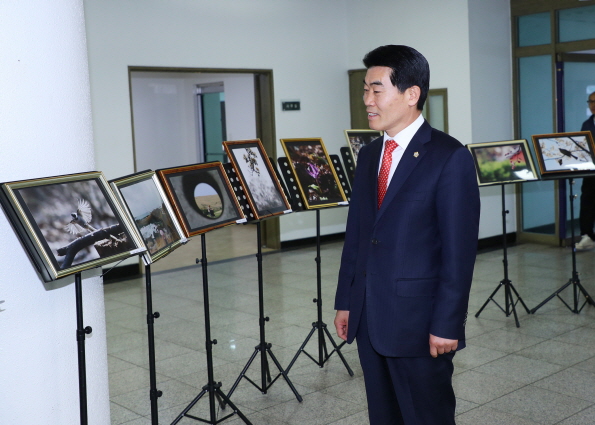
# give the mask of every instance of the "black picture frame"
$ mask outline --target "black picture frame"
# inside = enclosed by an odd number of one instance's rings
[[[222,227],[246,221],[245,217],[235,196],[221,162],[214,162],[202,163],[156,170],[157,175],[166,193],[186,237],[192,237]]]
[[[102,173],[95,171],[83,173],[2,183],[0,194],[0,201],[8,217],[41,275],[45,281],[53,281],[75,273],[125,259],[131,256],[146,251],[142,239],[115,197]]]
[[[538,175],[536,171],[528,144],[525,139],[515,140],[480,143],[468,144],[467,147],[471,153],[475,164],[479,186],[485,186],[538,180]]]
[[[117,198],[129,215],[130,219],[135,225],[147,249],[143,255],[145,265],[151,264],[164,257],[187,241],[167,196],[155,172],[151,170],[148,170],[114,179],[109,182]]]
[[[321,208],[335,206],[348,202],[329,155],[321,138],[306,138],[302,139],[281,139],[281,143],[305,204],[306,209]]]
[[[223,145],[228,157],[236,172],[245,191],[245,194],[235,194],[239,196],[246,196],[256,219],[260,220],[266,218],[291,212],[291,208],[280,183],[260,139],[253,140],[225,141]]]

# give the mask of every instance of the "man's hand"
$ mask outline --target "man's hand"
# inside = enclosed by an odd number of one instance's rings
[[[430,349],[430,353],[432,357],[436,358],[438,355],[448,353],[457,349],[458,345],[458,340],[454,340],[441,338],[430,334],[429,341]],[[337,319],[335,319],[335,324],[337,323]]]
[[[348,327],[349,311],[337,310],[336,315],[334,322],[336,330],[338,337],[344,340],[347,340],[348,331]]]

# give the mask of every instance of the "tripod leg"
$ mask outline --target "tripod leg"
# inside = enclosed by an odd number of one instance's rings
[[[519,328],[520,326],[515,304],[512,295],[512,291],[511,293],[510,287],[508,287],[506,293],[507,298],[508,296],[507,303],[508,305],[508,302],[511,309],[515,319],[516,327]],[[507,306],[507,310],[508,312],[508,308]]]
[[[283,370],[280,364],[268,346],[266,351],[271,358],[281,374],[287,383],[299,402],[300,402],[304,401],[288,377],[286,371]]]
[[[240,374],[231,388],[227,395],[227,398],[230,398],[233,393],[239,384],[241,380],[245,375],[250,366],[254,360],[259,351],[259,347],[257,346],[255,350]],[[225,408],[225,404],[223,404],[222,407]]]
[[[529,308],[526,305],[523,300],[518,293],[515,288],[511,282],[510,286],[512,290],[517,298],[521,303],[528,315],[529,314],[532,313],[531,312]]]
[[[334,348],[347,370],[350,376],[354,376],[354,374],[343,355],[340,349],[345,343],[345,342],[341,343],[340,346],[337,346],[329,331],[327,327],[324,327],[325,331]]]
[[[502,286],[502,282],[500,282],[500,283],[488,298],[480,309],[476,314],[475,317],[478,318],[480,314],[487,305]]]
[[[572,280],[569,280],[569,281],[543,301],[537,306],[532,309],[531,310],[532,315],[533,314],[540,308],[552,299],[557,296],[572,283]]]
[[[194,406],[206,392],[207,391],[204,386],[203,389],[192,401],[178,416],[170,425],[174,425],[178,423]]]
[[[305,347],[309,341],[313,334],[317,328],[315,324],[314,324],[311,331],[310,331],[308,335],[298,350],[296,354],[285,371],[287,373],[289,373],[289,371],[292,367],[299,356],[304,350]]]
[[[215,390],[216,394],[222,399],[224,403],[229,405],[236,414],[248,425],[252,425],[252,424],[244,415],[231,401],[221,390],[218,386]],[[213,422],[214,424],[218,422]]]

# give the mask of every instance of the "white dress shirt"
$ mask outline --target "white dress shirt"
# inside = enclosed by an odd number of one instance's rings
[[[392,138],[388,136],[386,132],[384,134],[384,139],[382,151],[380,157],[381,159],[383,156],[387,139],[393,139],[399,146],[392,152],[392,161],[387,183],[387,187],[389,186],[393,175],[403,155],[405,150],[413,137],[422,125],[424,121],[424,117],[421,113],[416,120]],[[382,159],[379,163],[378,174],[382,165]]]

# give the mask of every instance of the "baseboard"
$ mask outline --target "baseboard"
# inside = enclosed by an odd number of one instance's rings
[[[120,281],[142,276],[140,268],[138,264],[130,264],[128,265],[118,266],[113,268],[107,273],[104,276],[103,280],[104,284]],[[108,269],[104,269],[104,273],[105,271]]]
[[[105,284],[142,276],[141,268],[135,264],[131,264],[112,268],[104,277]],[[478,250],[485,252],[502,248],[502,235],[498,235],[491,237],[485,238],[478,240]],[[291,250],[316,245],[316,237],[299,239],[281,242],[281,250]],[[342,241],[344,240],[345,232],[334,234],[320,236],[321,244]],[[516,233],[510,233],[506,235],[507,246],[516,243]],[[267,253],[273,253],[277,251],[271,251]],[[222,261],[231,261],[232,259]]]
[[[307,238],[281,242],[281,250],[297,249],[302,247],[316,245],[316,237]],[[321,243],[327,243],[332,242],[343,241],[345,236],[345,232],[340,233],[320,236]]]

